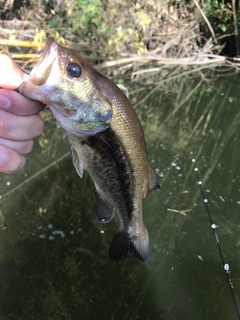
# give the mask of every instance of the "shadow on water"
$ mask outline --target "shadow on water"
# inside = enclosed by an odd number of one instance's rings
[[[218,233],[227,261],[230,265],[236,291],[240,293],[240,267],[238,251],[240,245],[238,212],[240,207],[239,136],[240,108],[238,104],[239,76],[219,78],[209,86],[200,79],[185,79],[178,83],[172,82],[169,88],[156,92],[147,100],[139,104],[136,109],[145,131],[150,159],[163,188],[155,191],[144,200],[144,219],[150,235],[151,247],[151,258],[146,264],[133,259],[115,264],[108,259],[108,250],[112,237],[118,228],[117,218],[109,224],[99,225],[93,214],[93,185],[87,173],[82,180],[78,178],[68,154],[69,146],[54,121],[48,119],[44,136],[40,138],[28,160],[28,165],[24,171],[14,176],[1,175],[0,192],[1,196],[0,233],[0,320],[15,319],[41,320],[70,319],[128,320],[143,319],[149,320],[226,319],[237,319],[237,315],[225,277],[215,242],[196,182],[191,159],[196,158],[205,192],[209,197],[209,206],[214,219],[220,227]],[[136,94],[137,86],[133,84],[131,101],[140,102],[151,88]]]

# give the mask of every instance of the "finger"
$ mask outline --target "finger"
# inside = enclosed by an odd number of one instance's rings
[[[31,100],[27,98],[26,98],[17,92],[12,90],[0,89],[0,109],[4,110],[17,115],[23,116],[36,114],[37,113],[44,109],[45,106],[40,102],[38,101]]]
[[[39,115],[33,115],[25,117],[20,117],[10,113],[0,110],[0,137],[11,140],[15,140],[19,141],[28,140],[32,139],[42,134],[44,126],[44,123],[42,119]]]
[[[13,174],[19,172],[24,166],[26,162],[25,158],[21,155],[15,151],[6,147],[2,146],[0,146],[0,172],[6,173],[9,174]]]
[[[30,153],[33,147],[33,140],[21,141],[17,141],[0,138],[0,146],[4,146],[9,148],[23,155]]]
[[[1,72],[0,75],[0,86],[1,88],[14,89],[18,88],[26,76],[26,78],[28,77],[16,64],[9,56],[1,54],[0,57]]]

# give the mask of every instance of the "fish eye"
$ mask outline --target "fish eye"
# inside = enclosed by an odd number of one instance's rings
[[[66,69],[67,72],[69,76],[74,78],[78,78],[80,77],[82,73],[82,69],[80,65],[76,63],[69,63]]]

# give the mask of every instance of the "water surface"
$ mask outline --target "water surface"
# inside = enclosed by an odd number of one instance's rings
[[[151,193],[143,202],[144,220],[149,232],[151,244],[151,257],[145,264],[133,258],[120,263],[114,263],[108,259],[108,250],[111,240],[119,225],[117,217],[111,223],[102,225],[96,221],[93,211],[94,185],[86,172],[82,180],[78,177],[72,164],[67,141],[51,116],[47,117],[45,133],[35,144],[34,150],[27,158],[28,165],[20,174],[12,176],[1,174],[0,191],[1,196],[0,231],[0,319],[37,320],[81,319],[116,320],[143,320],[238,319],[237,314],[198,186],[194,168],[198,167],[214,222],[219,226],[217,230],[225,258],[230,266],[234,288],[240,295],[240,166],[239,137],[240,111],[239,105],[240,75],[217,78],[207,83],[200,78],[183,79],[169,83],[168,87],[157,90],[146,100],[144,99],[154,86],[139,89],[137,84],[130,85],[130,98],[135,105],[146,135],[150,161],[160,181],[162,188]]]

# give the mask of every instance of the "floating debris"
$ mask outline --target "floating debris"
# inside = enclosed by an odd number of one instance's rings
[[[54,235],[58,234],[59,235],[63,238],[65,237],[65,235],[63,231],[55,230],[57,231],[53,231],[52,234]]]
[[[221,196],[219,196],[220,200],[223,200],[221,201],[225,202],[225,199]]]

